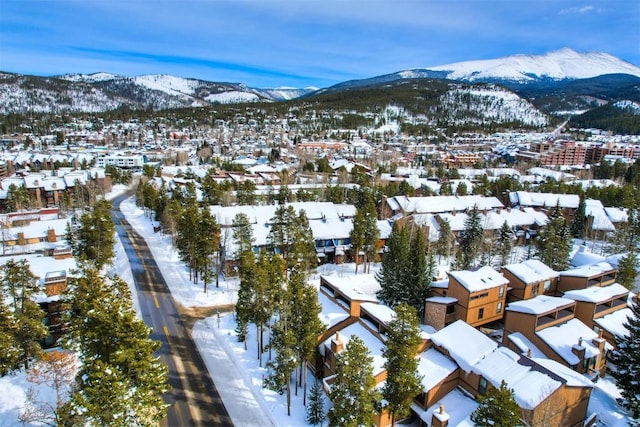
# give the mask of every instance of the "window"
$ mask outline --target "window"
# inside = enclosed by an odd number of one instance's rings
[[[489,295],[486,291],[485,293],[479,294],[474,295],[470,297],[470,300],[474,300],[486,297]]]
[[[501,313],[502,309],[502,302],[498,302],[497,307],[496,313]]]
[[[505,287],[503,286],[501,286],[499,292],[499,297],[502,298],[504,297],[504,293]]]
[[[479,320],[483,319],[484,315],[484,308],[480,308],[478,314],[478,320]]]
[[[447,305],[446,310],[446,314],[451,314],[455,313],[455,304],[449,304],[451,305]]]
[[[544,283],[544,290],[546,293],[549,289],[551,284],[551,280],[546,280]]]
[[[531,290],[531,295],[533,296],[538,296],[539,284],[534,284],[536,285],[532,285]]]
[[[482,377],[479,378],[478,392],[483,395],[486,393],[487,389],[487,380]]]

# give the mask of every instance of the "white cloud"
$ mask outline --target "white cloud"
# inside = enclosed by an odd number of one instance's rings
[[[602,12],[602,9],[594,7],[595,6],[586,5],[588,6],[574,7],[564,9],[559,12],[560,15],[577,14],[594,13],[598,13]]]

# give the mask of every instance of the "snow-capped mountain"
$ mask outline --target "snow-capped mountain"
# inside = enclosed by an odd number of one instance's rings
[[[365,79],[348,81],[334,86],[328,90],[369,86],[404,79],[418,79],[425,78],[457,80],[467,82],[476,82],[499,83],[512,88],[517,88],[529,85],[538,85],[547,86],[563,82],[614,74],[640,77],[640,67],[632,64],[609,54],[601,52],[579,53],[567,48],[563,48],[543,55],[516,55],[495,59],[468,61],[422,68],[411,69]]]
[[[448,79],[468,81],[509,80],[517,82],[531,82],[541,79],[552,79],[557,80],[589,78],[609,74],[628,74],[640,77],[640,67],[622,60],[607,53],[599,52],[579,53],[567,48],[563,48],[543,55],[517,55],[494,59],[461,62],[427,68],[427,70],[445,72]]]
[[[0,114],[27,112],[98,112],[125,106],[134,109],[139,108],[159,110],[164,109],[204,106],[214,104],[221,104],[251,102],[269,102],[293,99],[313,91],[313,88],[303,89],[284,88],[280,89],[255,89],[239,83],[219,83],[167,75],[146,75],[130,77],[101,72],[90,74],[69,74],[52,77],[42,77],[0,72]]]

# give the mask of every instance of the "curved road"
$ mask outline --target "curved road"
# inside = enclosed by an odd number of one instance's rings
[[[232,422],[199,353],[184,324],[162,275],[144,239],[133,229],[119,209],[120,203],[131,194],[117,196],[113,201],[112,217],[118,234],[121,240],[130,263],[137,292],[142,318],[153,330],[150,338],[161,341],[162,345],[158,352],[159,357],[169,368],[169,379],[172,389],[164,398],[170,406],[166,417],[160,425],[174,427],[203,426],[231,426]]]

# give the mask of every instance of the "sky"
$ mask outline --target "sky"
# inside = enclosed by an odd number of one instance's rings
[[[640,1],[632,0],[315,0],[0,0],[0,71],[47,76],[69,73],[107,72],[122,75],[166,74],[219,82],[235,82],[258,88],[295,87],[326,87],[349,80],[367,78],[413,68],[423,68],[467,60],[490,59],[517,54],[540,54],[566,47],[582,52],[599,51],[606,52],[640,66]]]

